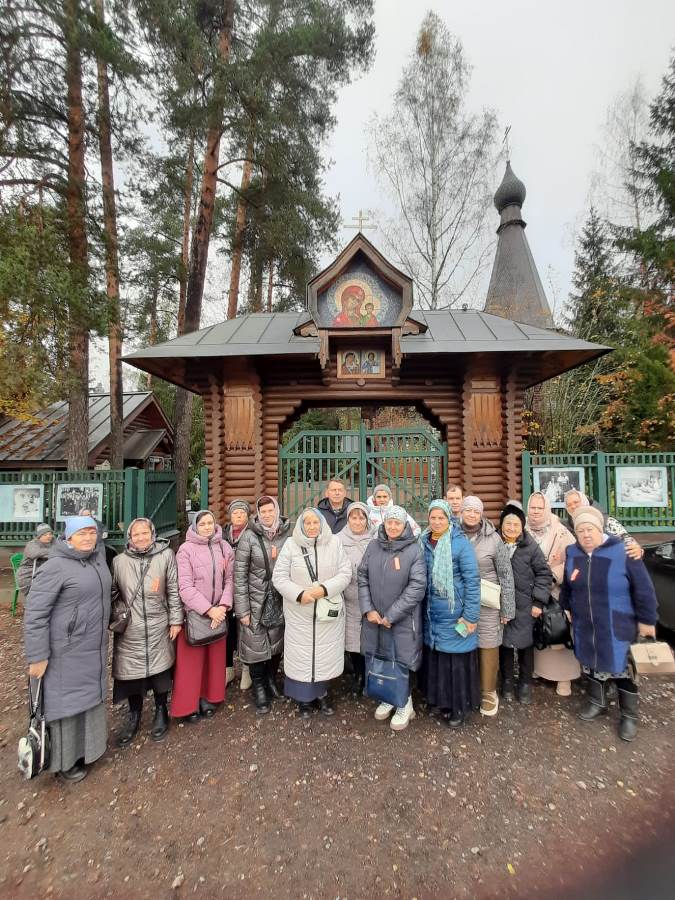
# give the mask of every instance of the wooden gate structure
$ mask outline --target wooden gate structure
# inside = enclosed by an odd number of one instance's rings
[[[298,312],[256,313],[239,317],[128,355],[127,363],[203,396],[210,505],[222,521],[228,502],[239,496],[252,501],[263,493],[277,494],[280,480],[280,446],[283,433],[307,408],[333,406],[371,408],[393,405],[413,405],[440,434],[447,451],[445,477],[484,499],[488,516],[496,516],[506,499],[521,497],[522,415],[525,389],[609,352],[607,348],[566,336],[550,328],[552,318],[525,236],[521,208],[526,191],[509,166],[494,200],[500,215],[498,246],[485,310],[466,309],[422,310],[413,308],[413,283],[359,233],[330,265],[307,285],[306,309]]]
[[[385,483],[390,486],[395,503],[404,506],[413,518],[421,522],[425,519],[428,502],[441,495],[446,482],[447,448],[430,430],[414,428],[367,430],[362,422],[359,430],[327,431],[301,431],[281,448],[278,495],[283,512],[295,520],[300,510],[310,505],[316,506],[329,479],[338,478],[344,482],[349,497],[365,501],[377,483]]]

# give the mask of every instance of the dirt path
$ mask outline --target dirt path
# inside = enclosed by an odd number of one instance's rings
[[[532,708],[511,704],[492,722],[477,718],[457,735],[421,711],[406,733],[395,734],[372,718],[372,702],[341,697],[336,717],[298,722],[289,704],[279,703],[271,715],[256,720],[249,697],[234,689],[213,721],[173,728],[167,740],[158,746],[145,737],[151,709],[146,708],[142,737],[127,751],[110,750],[80,785],[67,786],[48,775],[25,783],[16,770],[16,743],[25,725],[21,622],[0,611],[0,898],[125,898],[224,897],[372,898],[602,896],[657,895],[637,886],[637,864],[625,855],[657,853],[662,841],[673,845],[675,686],[667,682],[645,685],[640,738],[631,746],[617,740],[615,709],[609,721],[587,725],[574,718],[581,697],[561,700],[549,686],[537,685]],[[119,726],[120,713],[112,712],[112,732]]]

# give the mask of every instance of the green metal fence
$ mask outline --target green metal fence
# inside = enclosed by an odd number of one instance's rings
[[[304,507],[316,504],[324,494],[327,482],[333,477],[344,481],[348,495],[353,499],[365,500],[377,483],[386,483],[391,487],[395,502],[405,507],[417,521],[425,521],[428,502],[441,493],[446,480],[447,462],[447,446],[431,432],[414,428],[367,430],[362,426],[357,430],[335,431],[303,431],[294,436],[289,443],[280,449],[279,494],[282,510],[293,520]]]
[[[526,451],[522,453],[523,499],[525,504],[533,490],[548,488],[551,499],[557,493],[557,503],[561,502],[564,490],[577,485],[579,477],[586,493],[611,515],[615,517],[629,530],[635,532],[675,532],[675,453],[657,452],[606,453],[601,451],[585,454],[556,454],[538,455]]]
[[[140,515],[152,518],[159,536],[168,537],[177,534],[176,493],[176,475],[170,471],[146,471],[142,469],[128,468],[124,470],[93,470],[78,472],[46,470],[0,471],[0,545],[22,545],[33,536],[37,522],[47,522],[58,532],[62,529],[64,515],[78,513],[77,507],[96,506],[96,517],[105,524],[108,532],[107,542],[114,545],[123,545],[128,523]],[[30,521],[16,521],[17,517],[30,517]],[[3,485],[12,489],[3,491]],[[93,490],[86,491],[90,484]],[[100,493],[96,486],[101,485]]]

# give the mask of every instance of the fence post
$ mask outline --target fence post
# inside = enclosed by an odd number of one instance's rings
[[[136,507],[136,493],[137,481],[135,475],[137,469],[134,467],[129,467],[124,470],[124,502],[123,506],[124,526],[122,530],[124,533],[131,522],[136,517],[135,513]]]
[[[137,470],[137,479],[136,512],[136,517],[145,517],[146,473],[146,469],[142,468]]]
[[[209,484],[208,479],[209,471],[207,466],[202,466],[200,470],[200,509],[205,510],[209,508]]]
[[[607,487],[606,455],[604,451],[595,451],[596,458],[597,496],[597,501],[602,508],[609,513],[614,512],[609,509],[609,500]]]
[[[522,488],[522,499],[523,507],[527,508],[528,501],[531,493],[531,452],[527,450],[523,450],[521,456]]]

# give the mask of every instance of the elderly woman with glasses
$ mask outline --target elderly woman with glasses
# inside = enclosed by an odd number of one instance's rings
[[[335,713],[329,690],[330,682],[342,674],[344,667],[345,633],[345,614],[343,593],[352,578],[351,564],[337,535],[333,534],[325,518],[317,508],[303,510],[297,521],[292,535],[283,546],[272,574],[272,583],[282,596],[285,624],[284,663],[286,695],[297,702],[299,718],[311,718],[314,703],[318,702],[321,713],[328,717]]]

